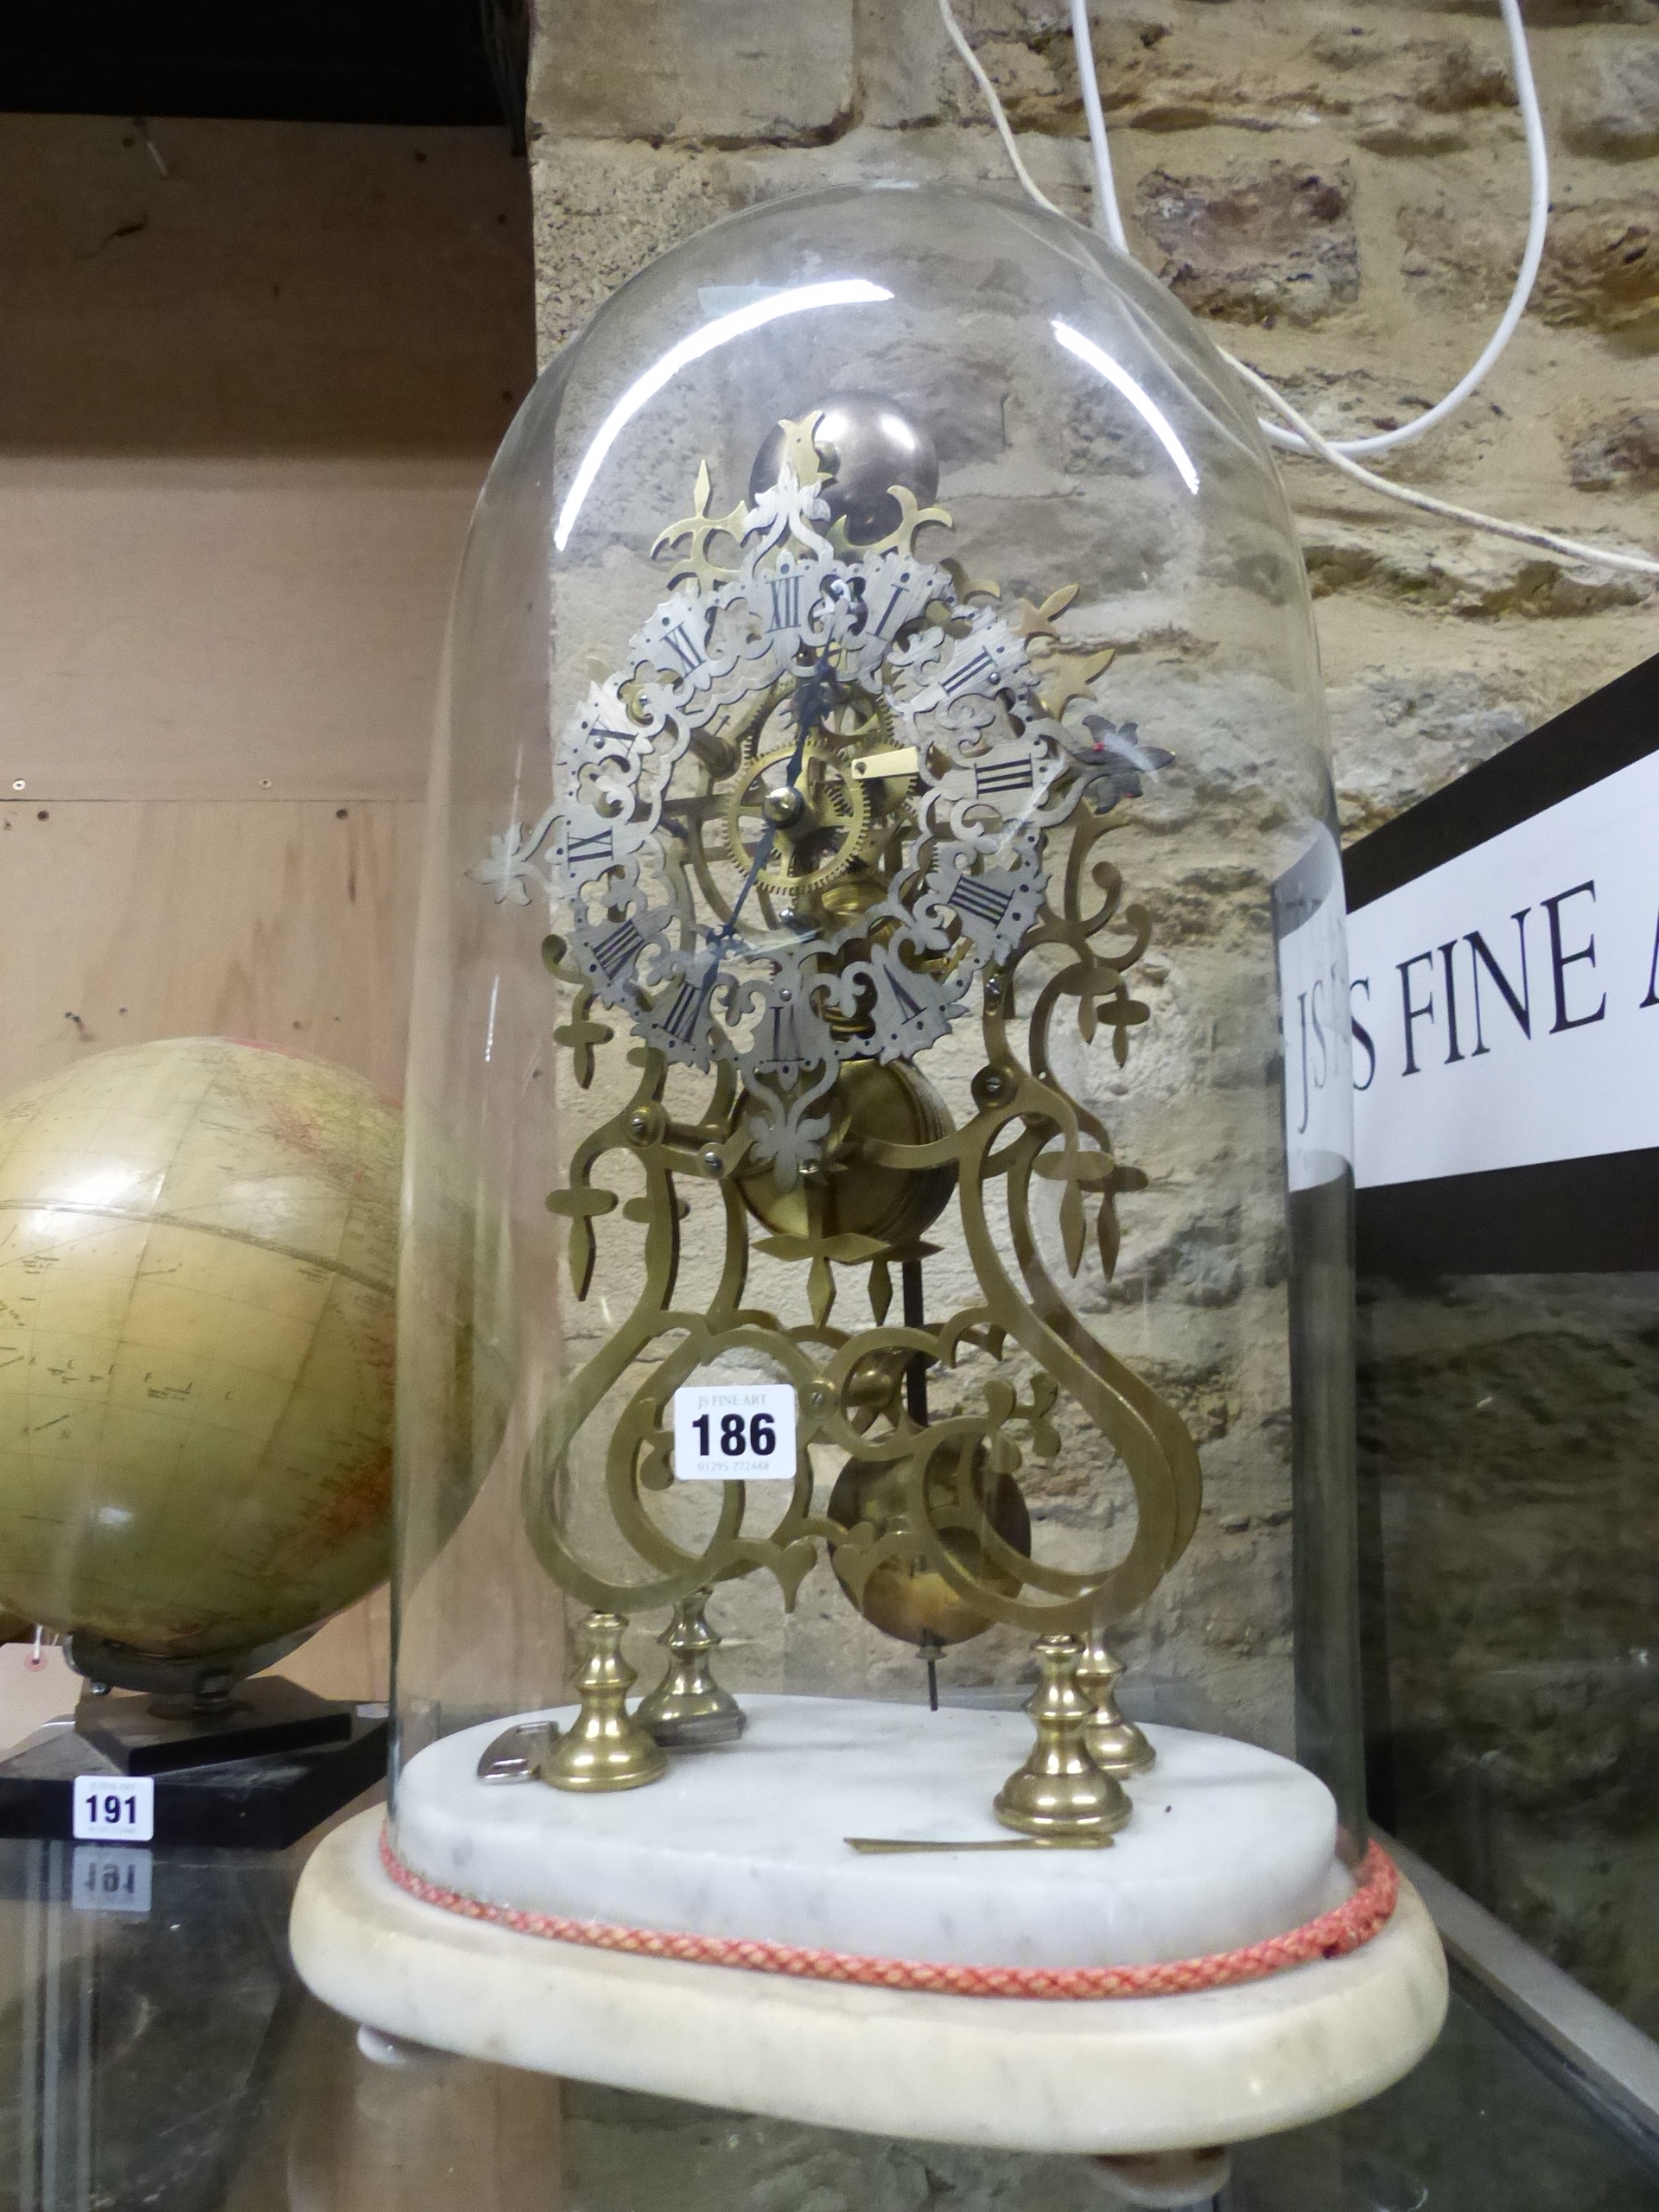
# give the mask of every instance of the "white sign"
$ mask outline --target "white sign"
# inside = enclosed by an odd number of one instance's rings
[[[149,1843],[154,1837],[154,1778],[149,1777],[81,1776],[73,1780],[73,1837],[76,1840]]]
[[[797,1408],[795,1392],[790,1385],[739,1382],[680,1388],[674,1393],[674,1471],[677,1481],[793,1479],[797,1469]]]
[[[1359,909],[1348,924],[1354,1045],[1356,1182],[1365,1188],[1659,1147],[1659,753],[1617,772]]]
[[[73,1853],[70,1902],[74,1910],[148,1914],[152,1897],[152,1859],[150,1851],[141,1847],[109,1847],[80,1844]]]

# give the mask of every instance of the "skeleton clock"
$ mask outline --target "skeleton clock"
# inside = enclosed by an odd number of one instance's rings
[[[642,1247],[639,1300],[549,1413],[524,1469],[524,1509],[548,1572],[608,1623],[670,1601],[695,1614],[722,1579],[768,1572],[789,1600],[822,1544],[847,1595],[876,1624],[928,1650],[1007,1621],[1035,1631],[1070,1732],[1051,1727],[1042,1757],[1076,1773],[1024,1777],[997,1804],[1014,1824],[1105,1835],[1129,1810],[1112,1775],[1090,1771],[1088,1707],[1071,1680],[1090,1643],[1151,1592],[1190,1541],[1200,1506],[1198,1454],[1178,1414],[1080,1325],[1033,1230],[1033,1192],[1052,1188],[1071,1272],[1091,1240],[1109,1277],[1118,1247],[1116,1195],[1145,1181],[1053,1069],[1056,1027],[1108,1036],[1119,1065],[1147,1010],[1133,988],[1151,925],[1110,859],[1112,818],[1172,757],[1109,710],[1110,649],[1069,645],[1058,626],[1076,584],[1031,597],[971,575],[954,555],[930,424],[914,405],[857,389],[831,393],[766,430],[743,498],[721,512],[709,466],[653,544],[667,589],[553,741],[558,797],[539,823],[499,835],[475,875],[504,899],[538,871],[560,924],[543,952],[572,1000],[558,1035],[577,1092],[593,1089],[596,1055],[626,1035],[638,1080],[576,1144],[569,1182],[548,1203],[569,1221],[572,1286],[585,1296],[600,1237],[631,1233]],[[701,1372],[748,1354],[786,1377],[799,1402],[788,1504],[762,1533],[737,1508],[691,1553],[652,1518],[651,1498],[675,1481],[674,1397]],[[1046,1567],[1032,1556],[1020,1469],[1058,1452],[1063,1399],[1122,1461],[1134,1487],[1137,1532],[1126,1556],[1103,1566]],[[588,1562],[560,1507],[572,1444],[626,1371],[639,1376],[611,1433],[606,1478],[638,1569],[620,1578]],[[664,1768],[639,1729],[620,1733],[610,1713],[598,1764],[581,1736],[548,1751],[545,1778],[567,1788],[631,1787]],[[685,1181],[719,1186],[724,1263],[695,1313],[680,1291]],[[971,1261],[973,1294],[945,1312],[929,1300],[927,1233],[945,1218]],[[929,1054],[970,1035],[979,1061],[959,1122],[928,1077]],[[930,1414],[927,1379],[973,1346],[984,1376],[947,1418]],[[797,1294],[774,1312],[749,1294],[753,1249],[791,1263]],[[613,1228],[618,1169],[643,1173],[644,1196]],[[828,1497],[815,1497],[814,1446],[845,1456]],[[666,1096],[676,1069],[702,1085],[695,1105],[674,1112]],[[866,1313],[854,1319],[838,1277],[851,1272]],[[728,1698],[703,1726],[734,1730]],[[664,1740],[685,1739],[677,1697]]]

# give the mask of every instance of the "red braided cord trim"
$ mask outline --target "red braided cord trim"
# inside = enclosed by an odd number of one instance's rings
[[[1020,1968],[886,1959],[759,1941],[643,1929],[493,1904],[429,1882],[399,1860],[384,1825],[378,1847],[385,1870],[396,1885],[422,1903],[526,1935],[613,1951],[808,1979],[957,1996],[1053,1999],[1090,1999],[1174,1994],[1236,1986],[1309,1962],[1343,1956],[1370,1941],[1386,1924],[1397,1902],[1400,1878],[1392,1861],[1374,1840],[1361,1865],[1357,1890],[1344,1904],[1294,1929],[1238,1950],[1176,1961],[1125,1966]]]

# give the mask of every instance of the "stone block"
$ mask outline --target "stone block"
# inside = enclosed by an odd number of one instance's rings
[[[608,296],[656,254],[734,209],[725,162],[667,159],[647,148],[589,141],[566,143],[537,154],[532,166],[539,352],[543,362],[587,321]]]
[[[1430,315],[1491,306],[1508,297],[1524,240],[1516,216],[1505,210],[1502,222],[1486,206],[1471,203],[1468,195],[1450,195],[1442,191],[1434,199],[1408,202],[1398,210],[1397,226],[1404,247],[1401,266],[1412,294],[1427,293],[1433,302],[1413,300],[1419,314]]]
[[[1403,671],[1376,666],[1326,693],[1334,766],[1344,836],[1351,838],[1371,830],[1516,740],[1543,718],[1543,704],[1518,674],[1503,680],[1478,676],[1462,669],[1423,667]]]
[[[1645,489],[1659,484],[1659,411],[1646,409],[1592,424],[1575,442],[1569,454],[1569,472],[1573,484],[1580,490]]]
[[[885,129],[908,129],[973,112],[980,96],[968,71],[948,41],[935,0],[856,0],[855,25],[858,111],[861,123]]]
[[[1606,36],[1585,49],[1579,74],[1564,105],[1561,126],[1564,142],[1574,150],[1614,159],[1640,158],[1659,154],[1659,48],[1650,33],[1643,37]]]
[[[1558,190],[1541,272],[1529,311],[1554,327],[1582,327],[1619,337],[1621,342],[1645,348],[1659,344],[1659,192],[1645,188],[1605,199],[1575,200]],[[1517,217],[1461,194],[1442,194],[1434,200],[1402,206],[1396,219],[1405,246],[1401,269],[1413,288],[1433,293],[1445,313],[1495,305],[1508,296],[1520,257],[1523,234]]]
[[[853,0],[815,0],[806,7],[779,6],[777,0],[542,0],[527,105],[532,124],[550,135],[721,144],[823,143],[848,127],[854,108]]]
[[[1366,151],[1385,155],[1440,156],[1467,149],[1471,140],[1465,116],[1459,112],[1427,111],[1408,96],[1383,96],[1367,103],[1355,118],[1355,142]]]
[[[1331,98],[1296,36],[1273,27],[1261,30],[1241,51],[1218,54],[1210,18],[1194,20],[1191,1],[1181,10],[1101,12],[1095,24],[1095,49],[1103,100],[1113,128],[1169,132],[1219,124],[1254,131],[1311,127],[1346,104]],[[981,95],[945,38],[935,0],[858,0],[857,35],[860,120],[882,128],[909,127],[955,116],[977,119],[983,112]],[[1018,129],[1028,134],[1079,137],[1085,131],[1067,8],[1057,0],[958,0],[957,16]]]
[[[1501,615],[1576,617],[1642,603],[1658,589],[1653,580],[1635,574],[1574,563],[1514,542],[1443,527],[1389,523],[1357,527],[1328,520],[1303,528],[1303,550],[1315,599],[1344,590],[1364,589],[1442,613],[1484,620]]]
[[[1141,229],[1165,254],[1160,276],[1188,307],[1199,314],[1245,321],[1311,323],[1357,297],[1360,282],[1358,243],[1351,213],[1352,183],[1345,165],[1325,173],[1277,162],[1214,177],[1179,177],[1160,168],[1141,180],[1135,207]]]
[[[883,127],[909,127],[955,116],[976,121],[984,118],[982,95],[945,35],[935,0],[858,0],[857,32],[860,120]],[[994,83],[1014,125],[1021,131],[1077,132],[1083,128],[1067,10],[1061,0],[957,0],[957,18]]]
[[[1346,92],[1333,87],[1329,73],[1311,63],[1303,25],[1293,13],[1253,21],[1247,32],[1189,0],[1182,8],[1096,11],[1096,50],[1103,101],[1113,127],[1166,133],[1217,126],[1260,132],[1314,127],[1329,116],[1347,112]],[[1069,81],[1070,56],[1062,40],[1056,50]],[[1083,129],[1080,112],[1071,128]]]
[[[1659,193],[1648,191],[1591,204],[1560,208],[1554,213],[1534,305],[1547,322],[1555,326],[1584,325],[1648,346],[1659,345]]]
[[[1421,56],[1412,92],[1419,105],[1433,112],[1449,114],[1484,108],[1516,106],[1517,98],[1508,60],[1493,54],[1478,53],[1466,41],[1427,41],[1416,49]]]
[[[1462,149],[1471,143],[1470,118],[1480,111],[1515,106],[1516,96],[1500,39],[1484,48],[1465,40],[1414,37],[1384,40],[1374,29],[1341,24],[1318,33],[1310,45],[1314,59],[1341,78],[1361,77],[1348,98],[1325,96],[1322,103],[1327,115],[1352,111],[1355,141],[1369,151],[1387,154],[1437,155]]]

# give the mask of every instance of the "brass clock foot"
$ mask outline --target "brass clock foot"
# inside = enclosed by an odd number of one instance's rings
[[[743,1732],[747,1719],[734,1698],[715,1681],[709,1661],[721,1640],[707,1622],[703,1610],[712,1592],[704,1587],[680,1603],[667,1630],[657,1639],[670,1653],[669,1665],[660,1682],[639,1703],[632,1719],[660,1745],[674,1748],[697,1748],[735,1741]]]
[[[546,1751],[537,1768],[540,1779],[556,1788],[578,1793],[632,1789],[658,1779],[669,1765],[664,1751],[626,1712],[626,1692],[638,1677],[621,1655],[620,1646],[627,1623],[620,1615],[600,1612],[590,1615],[585,1625],[587,1659],[577,1685],[582,1700],[575,1720]]]
[[[1156,1752],[1141,1729],[1122,1715],[1116,1700],[1116,1684],[1124,1670],[1122,1664],[1105,1646],[1097,1634],[1090,1634],[1075,1672],[1077,1688],[1095,1710],[1084,1734],[1092,1760],[1107,1774],[1118,1777],[1146,1771],[1154,1764]]]
[[[1094,1710],[1077,1689],[1075,1676],[1083,1646],[1073,1635],[1051,1635],[1039,1639],[1036,1648],[1042,1671],[1042,1681],[1027,1708],[1036,1726],[1037,1741],[1027,1762],[1008,1778],[995,1801],[995,1816],[1005,1825],[1039,1839],[1066,1842],[1096,1841],[1104,1846],[1131,1815],[1132,1804],[1118,1781],[1098,1768],[1089,1753],[1085,1734]]]

